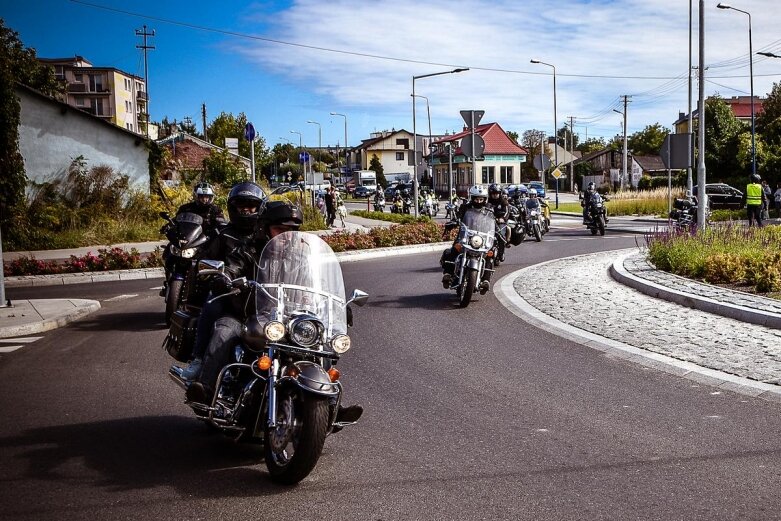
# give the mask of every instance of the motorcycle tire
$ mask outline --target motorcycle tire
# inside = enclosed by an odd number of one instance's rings
[[[596,227],[593,226],[589,228],[589,229],[592,235],[596,235],[598,231]]]
[[[184,280],[178,280],[174,279],[169,282],[166,295],[165,324],[170,327],[171,322],[171,318],[176,310],[178,309],[183,284]]]
[[[322,452],[329,425],[329,407],[327,398],[308,394],[304,394],[293,388],[282,388],[277,393],[278,402],[277,415],[278,426],[273,429],[266,426],[264,450],[266,466],[273,482],[282,485],[294,485],[306,477],[314,468]]]
[[[542,234],[541,229],[539,224],[535,224],[534,227],[534,231],[533,229],[535,239],[537,242],[541,242],[542,238]]]
[[[605,219],[603,215],[600,215],[598,219],[597,224],[598,230],[600,235],[603,236],[605,235]]]
[[[461,284],[461,290],[459,296],[460,298],[459,303],[460,307],[464,308],[468,306],[471,300],[477,281],[477,271],[473,269],[469,269],[464,271],[464,279]]]

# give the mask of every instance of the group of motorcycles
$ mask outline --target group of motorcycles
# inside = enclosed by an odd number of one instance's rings
[[[439,213],[439,200],[432,194],[428,193],[419,197],[418,211],[419,215],[427,216],[433,218]],[[390,208],[390,213],[406,214],[410,214],[413,208],[413,198],[407,193],[397,193],[391,203]],[[377,196],[374,200],[374,212],[385,212],[386,201],[383,193],[379,192]]]
[[[198,258],[198,252],[207,241],[198,214],[180,214],[173,218],[161,212],[168,225],[164,228],[173,260],[166,282],[166,320],[170,327],[163,345],[169,355],[179,362],[190,361],[199,316],[208,298],[223,298],[244,293],[254,304],[254,312],[245,323],[240,341],[230,348],[233,360],[220,370],[211,404],[186,401],[199,419],[237,441],[263,446],[263,458],[273,482],[289,485],[297,483],[313,470],[321,454],[326,437],[352,423],[335,421],[343,390],[337,363],[341,356],[352,347],[347,331],[352,325],[351,304],[363,306],[369,295],[356,289],[347,300],[339,261],[327,243],[314,234],[287,231],[271,239],[256,260],[259,268],[253,281],[242,278],[232,280],[224,273],[224,262]],[[183,377],[183,368],[174,364],[168,375],[185,390],[190,383]],[[209,289],[216,278],[231,290],[219,297],[211,297]]]

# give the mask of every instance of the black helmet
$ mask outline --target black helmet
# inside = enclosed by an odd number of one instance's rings
[[[496,183],[493,183],[488,187],[489,197],[494,194],[500,194],[502,193],[502,189],[500,185]]]
[[[265,228],[272,225],[282,225],[291,227],[297,230],[303,223],[303,215],[299,207],[287,201],[270,201],[265,206],[260,219]]]
[[[243,182],[234,186],[231,190],[229,194],[227,203],[230,222],[239,229],[248,232],[254,230],[258,223],[260,208],[266,196],[261,187],[254,183],[250,182]],[[237,206],[248,206],[253,205],[256,209],[251,215],[243,215],[238,210]]]
[[[751,181],[755,183],[759,183],[761,180],[761,178],[759,174],[752,174],[750,177]]]
[[[590,182],[587,187],[587,191],[591,192],[595,191],[596,188],[594,183],[592,182]]]
[[[213,188],[208,182],[200,182],[194,187],[193,192],[193,198],[198,206],[207,206],[213,203],[215,195]],[[203,196],[208,196],[208,201],[204,203],[199,199]]]

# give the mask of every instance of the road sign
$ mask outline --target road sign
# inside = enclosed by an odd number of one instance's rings
[[[470,133],[461,139],[461,150],[462,154],[468,157],[471,157],[472,151],[473,136]],[[474,138],[474,151],[475,157],[482,157],[485,147],[485,143],[483,137],[475,133]]]
[[[533,164],[536,170],[545,170],[549,168],[551,163],[550,159],[547,155],[541,154],[533,157]]]
[[[473,123],[476,128],[483,116],[485,111],[481,110],[477,111],[469,110],[461,110],[460,113],[466,124],[471,129]],[[472,121],[474,118],[474,122]]]
[[[557,166],[551,173],[551,174],[555,179],[559,179],[564,175]]]
[[[666,168],[671,169],[686,169],[692,166],[691,158],[693,149],[693,134],[689,133],[682,133],[678,134],[668,134],[665,139],[659,153]]]
[[[306,152],[301,152],[299,155],[299,162],[303,164],[306,163],[308,163],[310,159],[310,155]]]
[[[245,127],[245,137],[249,142],[253,142],[255,138],[256,134],[255,129],[252,123],[248,122]]]

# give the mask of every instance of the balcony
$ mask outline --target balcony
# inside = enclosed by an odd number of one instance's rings
[[[144,91],[137,91],[136,95],[137,99],[142,100],[148,100],[148,97],[146,92]]]
[[[70,93],[83,93],[87,92],[86,85],[87,84],[81,83],[70,83],[67,87],[67,91]]]

